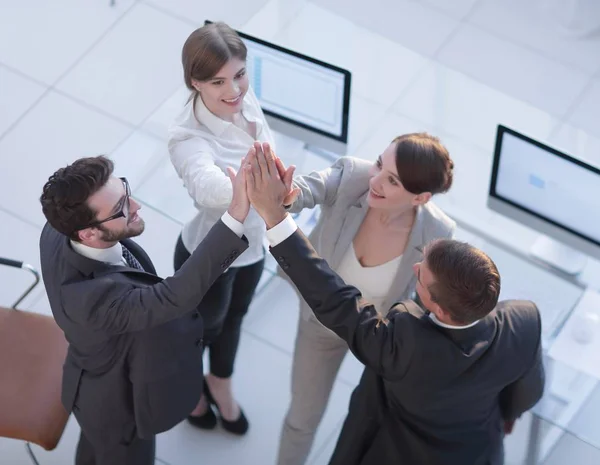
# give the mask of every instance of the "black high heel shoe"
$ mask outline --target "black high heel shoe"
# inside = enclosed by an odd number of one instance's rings
[[[206,391],[205,389],[205,394],[210,405],[212,405],[216,408],[219,413],[220,419],[223,429],[233,434],[240,435],[245,435],[249,428],[249,424],[247,419],[240,406],[240,414],[238,418],[234,421],[229,421],[223,418],[218,405],[214,399],[207,384],[205,383]]]
[[[203,415],[197,416],[193,415],[189,415],[187,419],[190,424],[196,427],[201,429],[210,430],[215,428],[217,424],[217,418],[211,406],[211,402],[208,400],[210,395],[206,381],[203,386],[203,393],[207,401],[207,411]]]

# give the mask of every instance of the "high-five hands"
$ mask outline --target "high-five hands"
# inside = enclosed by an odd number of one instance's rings
[[[243,164],[248,197],[253,207],[265,221],[267,228],[272,228],[285,219],[286,213],[284,206],[284,200],[292,195],[293,191],[291,188],[293,171],[293,166],[286,170],[281,162],[274,155],[269,144],[256,142],[250,150]]]
[[[240,169],[237,173],[233,168],[229,167],[227,169],[227,173],[232,182],[233,192],[232,199],[228,211],[232,217],[241,223],[244,222],[248,214],[250,207],[250,202],[247,195],[246,174],[243,169],[246,163],[246,157],[242,159]]]
[[[255,142],[248,152],[247,156],[242,159],[240,168],[237,173],[232,167],[227,167],[227,173],[232,183],[233,191],[232,201],[228,210],[229,214],[235,219],[243,223],[248,215],[251,201],[257,211],[265,220],[269,228],[277,224],[286,216],[284,206],[292,205],[301,190],[292,186],[295,165],[286,169],[283,163],[273,152],[269,144]]]
[[[300,192],[300,188],[293,188],[292,184],[293,180],[293,175],[296,167],[292,165],[286,169],[283,163],[280,158],[275,155],[275,163],[277,167],[279,174],[288,190],[287,194],[283,201],[283,206],[288,206],[292,205],[295,201],[297,197]]]

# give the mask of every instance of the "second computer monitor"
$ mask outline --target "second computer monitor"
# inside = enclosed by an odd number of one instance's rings
[[[534,228],[554,241],[543,239],[534,246],[535,255],[556,267],[573,274],[581,270],[582,258],[573,248],[585,254],[600,258],[600,217],[597,213],[600,194],[600,170],[596,167],[501,125],[498,130],[488,202],[490,208]]]

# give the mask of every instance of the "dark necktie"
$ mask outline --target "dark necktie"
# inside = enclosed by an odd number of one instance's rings
[[[128,265],[132,268],[138,269],[139,270],[144,271],[143,267],[141,265],[137,259],[135,257],[125,246],[121,245],[122,247],[122,253],[123,257]]]

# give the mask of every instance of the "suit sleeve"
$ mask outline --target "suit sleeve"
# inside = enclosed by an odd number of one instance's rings
[[[533,407],[541,398],[543,394],[545,383],[545,373],[543,363],[541,341],[541,319],[536,307],[533,305],[537,318],[537,330],[538,342],[535,351],[532,363],[521,377],[503,389],[500,394],[500,405],[504,420],[509,421],[515,420],[525,412]]]
[[[373,306],[363,299],[358,289],[345,283],[315,251],[306,237],[298,230],[278,245],[272,247],[271,252],[283,270],[288,275],[312,310],[319,321],[347,342],[350,349],[360,361],[386,379],[399,379],[406,373],[414,346],[414,338],[408,322],[410,315],[399,312],[391,312],[388,318],[381,318]]]
[[[194,310],[210,287],[235,259],[248,247],[247,240],[239,237],[220,220],[219,220],[181,268],[173,275],[156,284],[143,287],[135,286],[127,282],[121,282],[111,277],[98,277],[86,281],[63,285],[61,291],[62,300],[65,309],[72,309],[68,316],[74,320],[110,334],[117,334],[148,329],[184,315]]]

